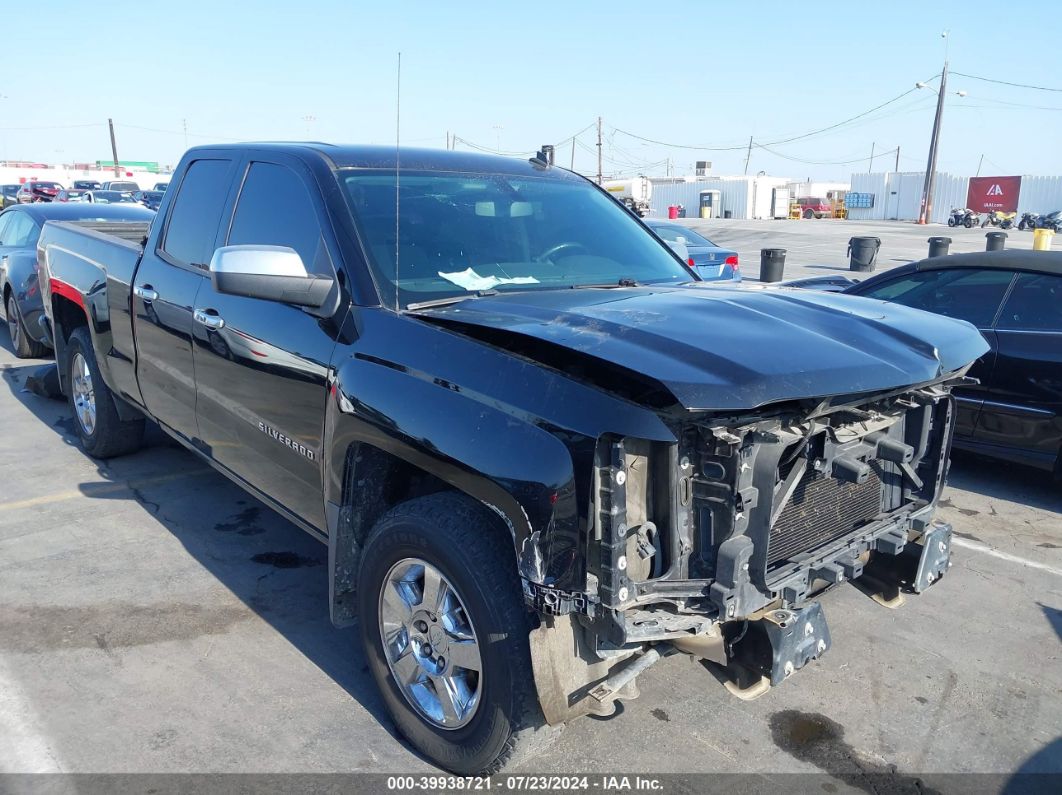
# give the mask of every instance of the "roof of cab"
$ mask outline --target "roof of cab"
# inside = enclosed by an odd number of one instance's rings
[[[582,177],[559,167],[544,167],[525,158],[461,151],[403,147],[398,150],[393,146],[339,145],[317,142],[249,142],[245,143],[197,147],[197,149],[252,151],[279,151],[306,157],[320,157],[333,169],[350,168],[392,170],[398,165],[402,171],[435,171],[502,174],[517,176],[548,176],[582,181]]]

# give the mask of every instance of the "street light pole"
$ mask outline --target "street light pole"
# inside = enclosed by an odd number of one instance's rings
[[[931,218],[932,202],[940,132],[948,71],[948,63],[946,59],[942,71],[930,148],[918,223],[927,224]]]

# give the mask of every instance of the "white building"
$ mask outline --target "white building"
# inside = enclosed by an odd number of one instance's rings
[[[698,217],[701,191],[718,190],[720,194],[721,207],[712,214],[716,217],[730,217],[736,219],[772,218],[772,205],[776,203],[785,207],[785,216],[788,208],[788,193],[785,188],[791,179],[784,177],[759,176],[652,178],[651,217],[666,218],[668,206],[681,205],[685,207],[687,217]]]

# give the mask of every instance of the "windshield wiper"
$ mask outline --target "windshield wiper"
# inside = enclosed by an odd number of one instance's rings
[[[610,289],[628,287],[637,287],[644,286],[635,280],[628,278],[622,278],[615,282],[610,283],[584,284],[571,285],[570,289]]]
[[[408,311],[414,311],[422,309],[438,307],[460,302],[469,299],[492,296],[498,294],[498,290],[482,290],[471,293],[411,303],[404,308]]]

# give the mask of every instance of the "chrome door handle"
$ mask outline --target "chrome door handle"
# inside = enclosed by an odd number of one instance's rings
[[[194,309],[194,319],[199,323],[211,329],[219,329],[223,328],[225,324],[222,318],[211,310]]]
[[[133,291],[136,296],[147,302],[151,302],[158,299],[158,293],[149,286],[135,286]]]

